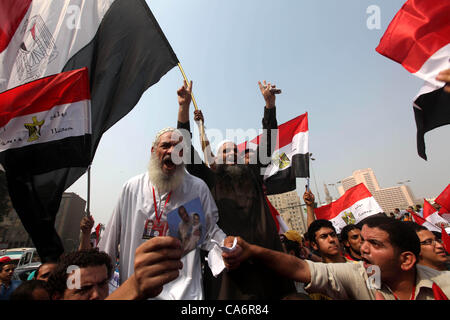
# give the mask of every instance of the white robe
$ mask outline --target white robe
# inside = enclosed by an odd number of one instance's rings
[[[142,237],[146,219],[155,219],[154,204],[152,190],[152,185],[148,177],[148,172],[132,178],[124,184],[121,195],[99,243],[99,249],[109,254],[114,261],[120,244],[120,280],[121,284],[134,273],[134,259],[136,248],[146,241]],[[226,236],[224,232],[217,226],[218,210],[210,191],[206,184],[200,179],[191,175],[186,172],[184,179],[180,186],[173,191],[164,211],[163,221],[165,214],[198,197],[202,205],[203,211],[205,213],[206,233],[205,239],[200,248],[210,251],[214,248],[210,240],[213,239],[221,243]],[[200,300],[204,298],[201,272],[200,249],[198,248],[185,255],[182,259],[183,267],[178,278],[165,285],[163,291],[154,299],[175,300]],[[159,215],[164,206],[168,193],[160,195],[155,187],[156,201]]]

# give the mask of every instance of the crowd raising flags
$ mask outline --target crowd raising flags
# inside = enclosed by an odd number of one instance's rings
[[[414,100],[414,111],[417,130],[417,146],[419,156],[426,160],[424,134],[433,129],[450,123],[450,95],[444,93],[444,83],[435,79],[439,72],[450,68],[450,26],[449,22],[450,10],[450,0],[431,1],[427,0],[408,0],[393,19],[376,49],[379,53],[403,65],[407,71],[426,81],[424,85]]]
[[[445,227],[444,228],[448,234],[450,231],[450,226],[449,222],[442,218],[438,213],[438,212],[428,201],[424,200],[423,211],[423,218],[412,212],[412,217],[417,224],[422,225],[431,231],[441,232],[441,227]]]
[[[85,173],[92,160],[103,133],[133,109],[145,90],[157,82],[166,73],[178,64],[178,60],[157,22],[144,0],[108,0],[84,1],[81,7],[77,1],[16,0],[18,1],[0,1],[0,12],[8,12],[2,16],[0,38],[0,87],[1,125],[4,130],[0,133],[1,147],[0,161],[6,172],[10,196],[14,207],[43,260],[58,258],[64,250],[54,227],[55,218],[64,191]],[[80,156],[79,162],[69,161],[65,163],[61,160],[55,167],[52,160],[43,167],[45,149],[51,142],[54,147],[65,139],[74,140],[81,138],[85,151]],[[58,91],[65,96],[76,96],[76,88],[60,86],[61,82],[73,77],[83,78],[82,89],[89,85],[90,91],[85,93],[81,100],[48,102],[45,109],[36,110],[32,102],[50,100],[49,95]],[[87,112],[83,121],[68,124],[66,115],[77,113],[81,118],[83,112]],[[9,99],[12,95],[19,94],[27,97],[27,105],[18,105]],[[26,128],[11,135],[11,129],[22,125]],[[31,159],[28,154],[32,149],[36,151]]]

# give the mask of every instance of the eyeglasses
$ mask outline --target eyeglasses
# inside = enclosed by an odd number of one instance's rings
[[[440,239],[429,239],[425,240],[419,243],[422,245],[433,245],[433,247],[436,243],[437,241],[440,244],[442,244],[442,240]]]

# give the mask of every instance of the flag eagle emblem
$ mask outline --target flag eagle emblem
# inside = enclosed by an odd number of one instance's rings
[[[36,116],[33,116],[32,119],[32,123],[25,123],[24,125],[27,130],[28,130],[29,134],[28,142],[32,142],[40,138],[40,130],[43,125],[45,122],[45,120],[38,121]]]
[[[30,81],[41,77],[41,66],[45,66],[45,63],[49,63],[55,59],[58,54],[53,36],[40,15],[35,15],[25,25],[25,30],[22,31],[25,33],[24,39],[20,47],[17,57],[17,70],[20,81]]]
[[[351,211],[349,212],[344,212],[343,216],[342,217],[342,218],[347,225],[351,224],[355,224],[356,220],[354,216]]]
[[[290,164],[290,160],[286,154],[287,153],[282,153],[281,155],[279,154],[275,154],[273,158],[274,164],[278,166],[280,168],[278,169],[283,169],[289,166]]]

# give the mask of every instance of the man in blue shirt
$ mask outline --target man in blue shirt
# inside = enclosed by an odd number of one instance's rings
[[[0,258],[0,300],[8,300],[12,292],[20,285],[21,281],[19,280],[11,280],[16,266],[9,257],[5,256],[5,257]]]

